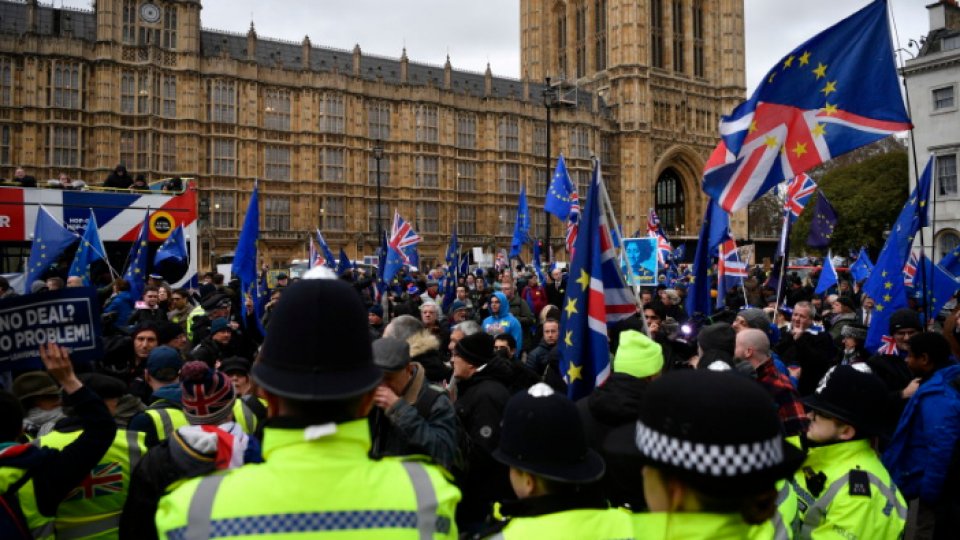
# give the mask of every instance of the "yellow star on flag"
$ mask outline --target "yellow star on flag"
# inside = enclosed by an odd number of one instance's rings
[[[776,75],[776,72],[771,72],[768,78],[767,82],[772,84]]]
[[[749,129],[749,133],[753,133],[754,132],[758,129],[756,121],[752,121],[750,124]]]
[[[816,76],[817,79],[824,77],[825,75],[826,70],[828,66],[821,63],[818,63],[818,67],[817,68],[813,70],[813,72]]]
[[[829,116],[830,116],[837,113],[838,109],[836,105],[827,103],[824,107],[823,109],[825,113]]]
[[[796,58],[792,55],[790,55],[784,62],[784,68],[788,68],[792,66],[793,60]]]
[[[884,310],[884,306],[883,305],[878,303],[876,307],[876,308],[878,312]]]
[[[821,91],[822,92],[827,96],[831,93],[835,92],[836,90],[836,81],[828,81],[825,86]]]
[[[571,347],[573,346],[572,339],[572,334],[573,332],[568,330],[565,336],[564,341],[567,346]]]
[[[775,148],[779,143],[776,137],[774,136],[767,136],[765,139],[765,143],[768,148]]]
[[[888,273],[886,270],[883,270],[881,273],[881,277],[886,277]]]
[[[883,296],[884,301],[889,302],[892,300],[892,296],[891,296],[888,294]]]
[[[590,276],[585,270],[581,268],[580,273],[581,271],[580,277],[575,281],[580,284],[582,289],[585,290],[589,287],[590,281]]]
[[[576,298],[568,298],[567,302],[567,306],[565,308],[568,318],[573,314],[578,312],[576,308]]]
[[[582,372],[582,366],[578,366],[571,363],[567,373],[569,381],[571,384],[578,379],[582,380],[581,370]]]
[[[792,150],[792,151],[798,158],[804,155],[807,151],[806,147],[806,143],[802,143],[798,142]]]
[[[810,52],[804,52],[799,58],[799,65],[802,66],[809,64]]]
[[[892,283],[888,281],[884,283],[884,288],[889,290],[890,289],[892,288]]]
[[[825,133],[825,128],[824,124],[819,123],[814,126],[814,127],[811,131],[814,136],[820,136],[822,137]]]

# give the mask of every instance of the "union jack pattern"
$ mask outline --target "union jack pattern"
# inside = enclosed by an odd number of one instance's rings
[[[70,500],[91,499],[100,496],[112,495],[122,492],[123,484],[122,465],[117,462],[110,462],[96,465],[93,469],[75,489],[69,494],[65,500]]]
[[[817,184],[811,177],[806,174],[800,174],[790,181],[787,188],[787,192],[785,204],[785,209],[789,214],[791,224],[798,219],[810,198],[817,188]]]
[[[885,335],[881,337],[882,344],[878,350],[878,354],[893,355],[895,356],[898,355],[898,349],[896,344],[896,340],[890,336]]]
[[[903,269],[904,281],[904,285],[907,287],[914,287],[915,279],[919,263],[917,252],[913,251],[910,256]]]
[[[391,231],[391,235],[388,243],[390,247],[400,254],[404,264],[410,264],[410,259],[405,249],[420,243],[423,238],[417,234],[410,223],[403,220],[398,211],[396,211]]]
[[[572,259],[575,244],[579,229],[580,215],[580,210],[579,195],[574,187],[570,197],[571,201],[570,212],[568,216],[566,228],[566,248]]]

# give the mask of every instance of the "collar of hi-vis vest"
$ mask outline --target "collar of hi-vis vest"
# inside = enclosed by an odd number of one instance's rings
[[[857,463],[859,457],[862,462],[862,456],[869,455],[873,453],[868,440],[860,439],[819,446],[812,446],[808,448],[808,454],[803,467],[809,467],[814,470],[818,471],[837,466],[845,467],[843,473]]]
[[[302,450],[305,445],[324,447],[332,447],[334,442],[339,448],[356,447],[358,454],[366,453],[369,449],[371,444],[367,420],[365,418],[338,424],[319,424],[297,429],[289,429],[273,427],[267,427],[264,432],[263,446],[262,451],[265,460],[289,450]]]
[[[632,514],[635,530],[638,538],[650,538],[654,539],[669,538],[686,538],[697,539],[701,538],[722,539],[745,538],[752,535],[746,533],[751,530],[751,526],[744,522],[740,514],[721,514],[682,512],[648,512]],[[757,537],[773,537],[773,530],[771,526],[768,535],[758,535]],[[765,522],[764,527],[770,527]]]

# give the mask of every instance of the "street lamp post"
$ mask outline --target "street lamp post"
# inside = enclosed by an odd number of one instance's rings
[[[377,138],[373,151],[374,158],[376,162],[376,180],[377,188],[376,192],[377,204],[377,241],[378,251],[382,244],[383,232],[382,233],[381,196],[381,162],[384,153],[384,149],[381,140]]]
[[[550,85],[551,77],[545,77],[545,87],[543,91],[543,102],[546,109],[546,161],[547,183],[547,193],[544,193],[545,201],[549,194],[549,187],[551,182],[550,171],[552,162],[551,155],[551,110],[554,104],[554,95]],[[549,263],[551,254],[551,240],[550,235],[551,231],[550,222],[550,215],[544,207],[545,229],[545,242],[546,256]]]

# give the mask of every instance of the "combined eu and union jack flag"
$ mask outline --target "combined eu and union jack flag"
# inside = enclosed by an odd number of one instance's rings
[[[717,304],[718,308],[722,308],[725,304],[725,297],[727,292],[738,284],[742,286],[742,280],[749,277],[747,264],[740,258],[735,240],[728,232],[725,238],[720,244],[718,248],[718,287]]]
[[[785,210],[789,216],[790,224],[794,223],[800,216],[810,198],[817,188],[815,180],[808,175],[804,173],[795,177],[788,183],[785,205]]]
[[[664,233],[658,216],[652,207],[649,211],[647,224],[648,236],[657,237],[657,243],[658,263],[662,269],[667,267],[672,260],[673,250],[672,246]]]
[[[590,191],[583,218],[581,234],[577,237],[563,309],[559,347],[561,372],[568,385],[568,393],[572,400],[585,396],[609,377],[611,370],[607,325],[632,316],[636,311],[634,297],[619,270],[608,219],[601,203],[604,188],[599,162],[594,167]]]
[[[422,239],[415,231],[410,223],[404,220],[396,210],[391,231],[391,235],[388,241],[389,247],[399,253],[404,263],[409,265],[410,259],[406,249],[420,243]]]
[[[721,140],[705,165],[703,188],[727,213],[741,209],[780,183],[831,159],[911,126],[900,92],[887,18],[887,0],[875,0],[862,9],[794,49],[768,72],[752,96],[722,119],[720,126]]]
[[[564,158],[562,154],[558,158],[557,164],[545,201],[544,210],[566,221],[566,248],[568,253],[572,253],[579,229],[580,215],[580,201],[576,186],[573,182],[566,167]]]

